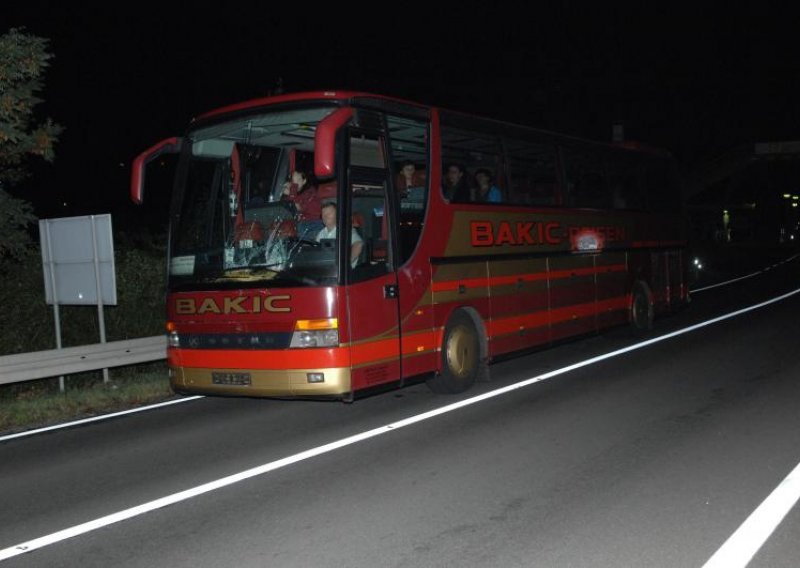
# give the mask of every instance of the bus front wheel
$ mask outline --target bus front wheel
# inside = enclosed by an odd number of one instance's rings
[[[471,318],[465,311],[457,310],[450,318],[445,328],[441,352],[442,360],[441,372],[427,381],[428,385],[434,392],[442,394],[456,394],[468,390],[476,381],[481,374],[486,363],[482,359],[480,349],[480,341],[476,327]]]

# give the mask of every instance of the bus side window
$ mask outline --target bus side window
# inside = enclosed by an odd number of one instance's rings
[[[502,157],[499,140],[490,134],[443,125],[442,130],[442,169],[444,176],[441,186],[446,200],[456,202],[494,202],[486,196],[491,195],[496,199],[499,191],[499,202],[507,201],[504,180],[502,174]],[[487,170],[492,184],[496,187],[496,191],[482,193],[479,189],[474,175],[482,170]],[[463,171],[463,177],[456,182],[446,174],[452,165]]]
[[[509,180],[509,202],[513,204],[550,206],[557,204],[558,189],[556,163],[556,150],[554,146],[536,142],[512,139],[505,139],[506,162],[508,166]]]
[[[429,171],[429,138],[427,122],[410,118],[387,115],[391,156],[394,165],[393,172],[394,189],[398,197],[399,209],[396,226],[398,227],[397,236],[401,264],[408,260],[416,248],[421,235],[427,207],[430,186]],[[410,184],[401,172],[404,164],[413,163],[414,169]]]

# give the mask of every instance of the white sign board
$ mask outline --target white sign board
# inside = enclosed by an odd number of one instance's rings
[[[46,297],[47,304],[76,305],[117,305],[113,240],[110,214],[40,220],[39,225]]]

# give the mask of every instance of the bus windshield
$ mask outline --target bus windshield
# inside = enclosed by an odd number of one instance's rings
[[[338,276],[336,238],[323,238],[332,232],[321,233],[320,207],[327,201],[336,201],[336,186],[333,180],[314,180],[312,174],[316,125],[336,108],[331,106],[288,110],[245,117],[200,128],[190,133],[182,154],[172,218],[169,273],[171,289],[193,289],[200,283],[205,289],[259,286],[310,286],[335,284]]]

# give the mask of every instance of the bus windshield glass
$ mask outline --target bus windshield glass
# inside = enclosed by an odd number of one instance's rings
[[[287,110],[250,116],[199,128],[189,133],[181,159],[172,216],[169,277],[171,289],[192,289],[200,285],[207,289],[258,286],[313,286],[335,284],[338,276],[335,231],[322,231],[321,208],[328,201],[336,202],[336,185],[333,179],[313,180],[314,146],[316,126],[336,108],[334,106]]]

